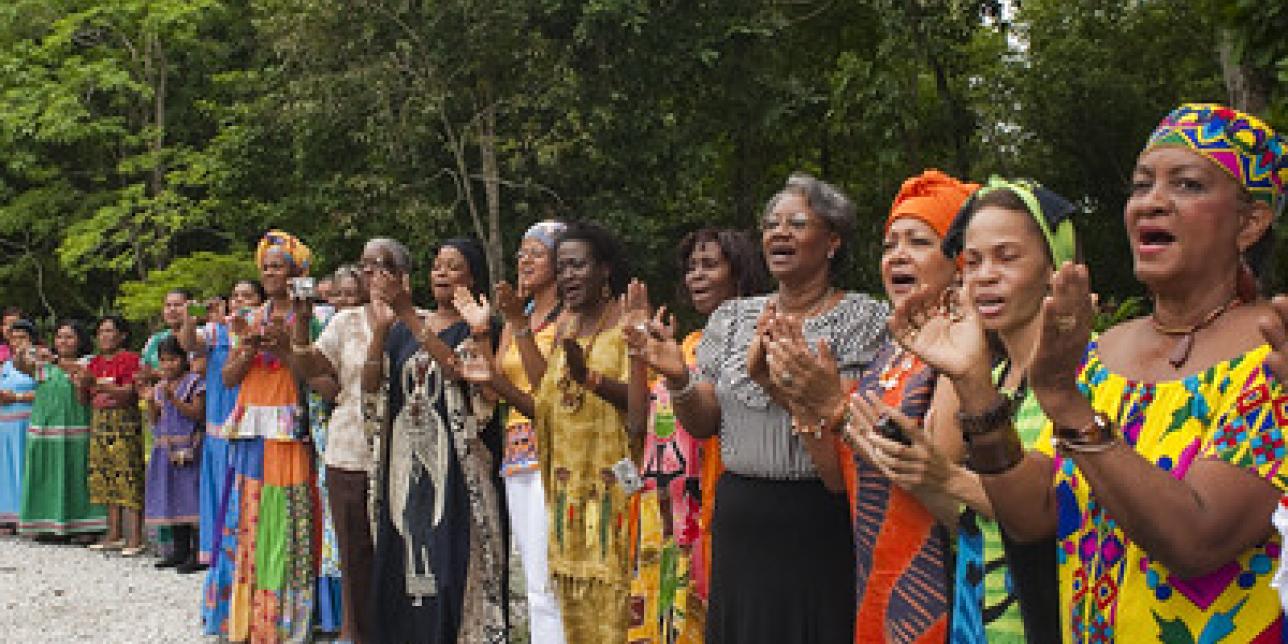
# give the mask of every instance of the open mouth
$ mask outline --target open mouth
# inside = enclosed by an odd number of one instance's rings
[[[1153,253],[1162,251],[1172,244],[1176,242],[1176,237],[1169,231],[1160,227],[1150,226],[1143,226],[1138,229],[1137,234],[1138,241],[1137,246],[1140,251],[1144,253]]]
[[[896,292],[901,293],[909,292],[917,285],[917,278],[915,274],[907,272],[897,271],[891,273],[889,278],[891,289]]]
[[[771,264],[789,261],[795,257],[796,251],[794,247],[783,245],[773,246],[769,249],[768,255],[768,259]]]
[[[999,296],[987,295],[977,295],[975,299],[975,306],[978,313],[984,317],[994,317],[1002,313],[1005,303],[1005,299]]]

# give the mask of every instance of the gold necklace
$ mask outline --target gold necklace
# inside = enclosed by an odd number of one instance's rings
[[[556,384],[560,394],[560,404],[562,408],[571,413],[578,411],[584,403],[585,397],[585,387],[578,383],[571,377],[567,362],[567,357],[565,352],[564,366],[560,377]],[[603,329],[603,323],[607,316],[608,308],[611,304],[606,302],[599,313],[594,329],[583,351],[583,361],[589,370],[588,361],[595,342]],[[582,318],[579,314],[577,321],[577,331],[573,336],[574,341],[580,336],[582,327]]]

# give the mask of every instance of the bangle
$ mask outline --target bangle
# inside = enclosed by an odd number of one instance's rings
[[[957,412],[957,420],[964,437],[969,442],[970,437],[991,433],[996,430],[1008,426],[1012,419],[1018,399],[999,394],[997,400],[988,408],[980,414],[975,415]]]
[[[1121,438],[1116,425],[1108,416],[1101,412],[1095,412],[1090,422],[1082,428],[1054,427],[1053,432],[1052,445],[1060,455],[1068,456],[1077,453],[1087,454],[1103,452],[1117,445]]]
[[[999,435],[1002,437],[1001,443],[995,440],[983,440],[967,441],[968,459],[968,465],[971,470],[982,475],[994,475],[1003,473],[1010,470],[1021,462],[1024,456],[1024,451],[1017,433],[1012,430]]]

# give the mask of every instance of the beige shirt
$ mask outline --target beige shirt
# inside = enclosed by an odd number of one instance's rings
[[[330,420],[324,459],[327,466],[352,471],[367,471],[371,466],[371,456],[365,435],[362,408],[361,375],[372,333],[364,306],[341,310],[332,318],[314,344],[315,348],[330,361],[337,373],[340,391]]]

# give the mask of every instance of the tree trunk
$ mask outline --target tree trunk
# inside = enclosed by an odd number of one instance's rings
[[[1264,114],[1268,106],[1268,82],[1255,70],[1235,58],[1234,49],[1235,33],[1230,29],[1222,27],[1218,35],[1218,52],[1224,83],[1226,87],[1229,105],[1238,110],[1254,114]]]
[[[500,179],[496,153],[496,107],[489,94],[483,96],[488,102],[483,111],[482,126],[479,139],[479,146],[485,191],[487,222],[487,235],[483,240],[489,271],[492,281],[500,280],[505,274],[504,269],[501,224]],[[490,290],[491,284],[479,285]]]

